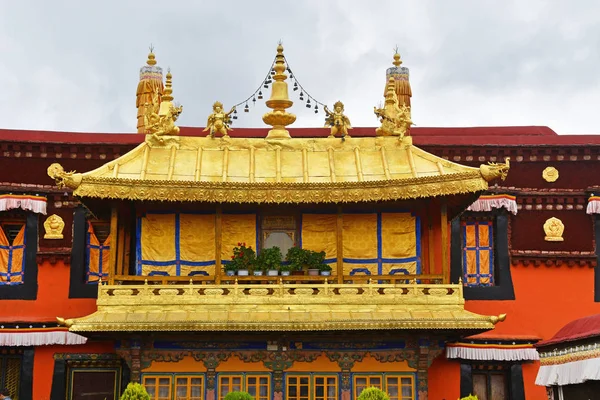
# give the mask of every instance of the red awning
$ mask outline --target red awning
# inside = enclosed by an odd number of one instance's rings
[[[572,321],[559,330],[551,339],[537,343],[535,347],[541,347],[565,342],[569,342],[583,339],[598,336],[600,336],[600,314],[596,314]]]

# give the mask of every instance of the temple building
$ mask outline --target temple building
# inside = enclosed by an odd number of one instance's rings
[[[600,183],[594,172],[600,165],[600,136],[560,136],[547,127],[426,128],[412,126],[409,72],[397,52],[382,79],[382,106],[374,108],[374,127],[353,127],[341,101],[324,108],[327,128],[299,128],[288,86],[297,85],[279,44],[270,75],[262,87],[269,110],[262,118],[267,128],[230,128],[242,106],[227,107],[216,100],[204,128],[178,127],[177,120],[184,108],[176,103],[177,77],[161,70],[152,51],[141,70],[136,95],[136,133],[119,134],[17,131],[0,131],[1,171],[0,203],[0,385],[12,391],[13,399],[116,400],[129,381],[143,383],[153,400],[220,400],[230,391],[244,390],[258,400],[352,400],[370,385],[386,390],[393,400],[454,399],[474,393],[481,399],[546,399],[578,392],[567,385],[600,378],[588,375],[573,382],[555,376],[543,364],[557,342],[550,339],[569,321],[600,313],[600,279],[597,244]],[[316,100],[309,97],[306,106],[317,110]]]

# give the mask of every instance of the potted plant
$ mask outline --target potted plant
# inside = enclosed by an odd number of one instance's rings
[[[319,252],[313,251],[309,251],[306,262],[308,273],[308,275],[313,276],[319,275],[322,265],[325,265],[324,262],[326,254],[324,251]]]
[[[282,259],[282,254],[280,248],[276,246],[270,248],[262,249],[257,258],[257,262],[258,266],[262,271],[267,271],[268,276],[274,276],[278,275],[278,272],[281,265]]]
[[[126,388],[120,398],[120,400],[152,400],[142,384],[130,382]]]
[[[237,264],[230,262],[226,263],[224,263],[224,269],[227,276],[233,276],[236,274],[237,270]]]
[[[233,250],[233,254],[230,261],[226,265],[226,271],[230,270],[237,271],[238,276],[248,276],[249,270],[253,267],[256,262],[256,254],[250,245],[247,248],[245,243],[239,243]]]
[[[330,265],[324,263],[319,266],[320,274],[324,276],[329,276],[331,275],[331,271],[332,269]]]
[[[289,276],[291,272],[292,268],[290,264],[289,263],[285,263],[280,266],[280,271],[282,276]]]
[[[288,261],[290,270],[292,275],[304,275],[303,267],[305,266],[307,258],[307,250],[297,247],[291,247],[288,251],[286,255],[286,260]]]

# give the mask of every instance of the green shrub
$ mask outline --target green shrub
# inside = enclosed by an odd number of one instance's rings
[[[469,396],[459,399],[461,400],[478,400],[478,397],[474,395],[469,395]]]
[[[388,394],[380,389],[374,387],[370,387],[363,390],[357,399],[358,400],[390,400]]]
[[[254,400],[254,399],[249,393],[240,391],[232,391],[234,392],[229,392],[224,398],[224,400]]]
[[[279,270],[282,260],[282,254],[279,247],[276,246],[274,247],[262,249],[257,258],[256,262],[259,269],[263,271],[274,270]]]
[[[151,400],[149,395],[141,384],[132,382],[128,384],[119,400]]]

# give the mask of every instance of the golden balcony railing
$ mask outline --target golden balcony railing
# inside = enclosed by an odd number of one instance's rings
[[[193,283],[170,285],[98,285],[98,311],[85,317],[58,321],[76,332],[107,331],[297,331],[407,329],[466,329],[482,331],[490,329],[499,321],[503,320],[504,316],[481,316],[465,310],[461,284],[455,285],[401,284],[383,284],[372,281],[356,284],[331,284],[327,281],[314,284],[288,284],[281,279],[274,284],[254,284],[235,281],[231,284],[199,285]]]
[[[125,275],[115,275],[113,282],[120,285],[129,285],[142,283],[167,285],[170,284],[189,283],[191,281],[195,284],[215,284],[218,282],[224,284],[232,283],[236,281],[240,282],[256,284],[273,284],[282,281],[286,283],[311,283],[338,282],[338,276],[326,276],[320,275],[316,276],[302,275],[276,276],[230,276],[222,275],[218,277],[212,276],[147,276]],[[382,283],[395,283],[404,284],[416,280],[425,284],[442,284],[444,280],[444,275],[440,274],[396,274],[394,275],[345,275],[341,278],[342,283],[365,283],[370,280]]]

